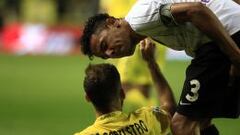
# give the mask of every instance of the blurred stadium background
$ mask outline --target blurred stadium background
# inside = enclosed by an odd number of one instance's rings
[[[94,122],[95,117],[93,109],[90,104],[85,101],[82,84],[83,77],[85,68],[90,62],[88,58],[81,55],[78,40],[81,36],[82,28],[85,20],[90,16],[98,12],[107,12],[122,17],[136,0],[45,0],[0,0],[0,135],[63,135],[72,134],[85,128]],[[190,59],[182,52],[176,53],[171,50],[166,50],[166,60],[163,71],[170,83],[174,91],[177,101],[180,94],[184,77],[184,71]],[[240,120],[222,119],[214,120],[222,135],[240,135]],[[103,61],[99,59],[95,59],[90,63],[98,63]]]

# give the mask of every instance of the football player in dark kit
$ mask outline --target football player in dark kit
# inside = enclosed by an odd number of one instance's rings
[[[240,7],[236,2],[229,0],[186,0],[158,0],[138,0],[125,18],[115,18],[106,14],[101,14],[94,17],[90,18],[85,27],[82,39],[82,52],[90,57],[95,56],[103,58],[117,58],[133,55],[137,43],[147,37],[151,37],[154,40],[166,46],[175,50],[184,50],[187,54],[193,58],[186,71],[186,78],[177,110],[172,120],[172,128],[175,134],[180,135],[194,135],[196,130],[200,130],[202,135],[217,135],[218,131],[211,123],[211,119],[220,117],[227,118],[235,118],[239,117],[239,108],[240,62]]]

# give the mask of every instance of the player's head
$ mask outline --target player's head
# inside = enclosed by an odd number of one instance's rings
[[[125,96],[122,89],[119,72],[117,70],[114,65],[108,64],[98,64],[94,65],[89,65],[85,71],[86,77],[85,75],[84,83],[84,87],[87,97],[92,103],[98,111],[102,112],[106,112],[113,107],[122,107],[123,101],[123,100]]]
[[[132,30],[130,26],[124,19],[120,18],[115,18],[106,14],[98,14],[94,16],[89,18],[85,25],[83,33],[81,40],[81,49],[84,54],[89,56],[90,57],[95,56],[103,58],[118,58],[126,56],[129,56],[133,54],[135,49],[136,43],[134,43],[132,36]]]

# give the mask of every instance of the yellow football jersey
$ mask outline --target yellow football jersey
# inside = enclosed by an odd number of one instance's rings
[[[157,104],[157,101],[152,97],[147,98],[141,93],[139,89],[135,88],[133,88],[129,90],[126,94],[126,96],[124,100],[123,111],[123,112],[128,113],[132,112],[142,107],[147,106],[152,106]]]
[[[115,60],[116,59],[109,61],[116,64],[117,68],[121,76],[121,82],[126,82],[136,84],[150,84],[152,83],[151,78],[150,71],[149,73],[148,67],[145,61],[143,60],[140,48],[140,46],[138,45],[133,56],[129,57],[127,57]],[[156,53],[155,59],[156,57],[157,62],[161,69],[165,68],[164,67],[165,61],[165,47],[164,47],[160,45],[156,45]]]
[[[136,111],[129,114],[128,115],[120,111],[118,111],[103,115],[97,118],[94,124],[90,126],[81,132],[73,135],[166,135],[171,131],[169,130],[170,120],[168,114],[163,110],[162,110],[158,107],[143,107],[143,108],[136,110]]]
[[[116,17],[124,17],[128,12],[131,9],[132,5],[137,1],[135,0],[101,0],[100,3],[101,8],[106,12],[108,12],[109,15]]]

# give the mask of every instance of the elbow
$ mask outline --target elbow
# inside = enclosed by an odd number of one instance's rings
[[[197,3],[193,3],[189,5],[188,9],[186,14],[190,20],[196,19],[195,18],[203,15],[207,13],[207,7],[203,4],[199,2],[195,2]]]
[[[185,2],[187,3],[183,3],[173,4],[171,7],[171,12],[176,21],[180,23],[189,22],[193,22],[191,21],[197,20],[198,17],[204,18],[206,17],[201,15],[206,15],[207,12],[209,12],[209,9],[203,4],[199,2]]]
[[[164,103],[164,105],[162,106],[164,109],[165,110],[169,113],[172,118],[173,116],[176,111],[176,104],[174,103]]]

